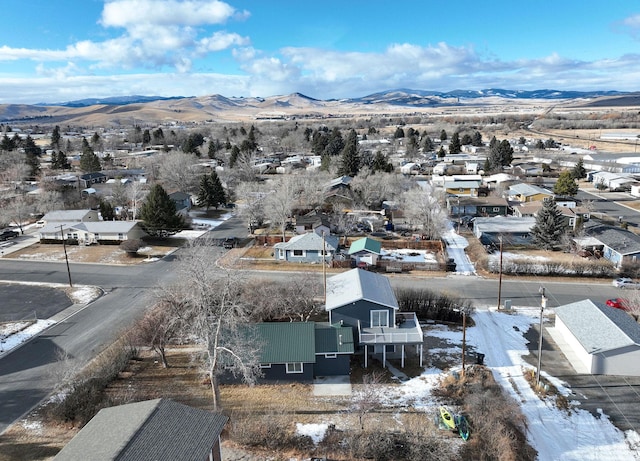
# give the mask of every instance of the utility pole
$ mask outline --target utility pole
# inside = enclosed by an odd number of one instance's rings
[[[63,225],[59,225],[62,239],[63,247],[65,258],[68,275],[69,285],[71,287],[73,287],[72,282],[68,257],[66,250],[66,242],[64,236],[63,229]]]
[[[545,295],[545,289],[542,285],[539,290],[539,292],[541,295],[540,318],[539,329],[538,359],[537,371],[536,376],[536,385],[539,386],[540,384],[541,364],[541,360],[543,337],[543,312],[546,305],[547,299]]]
[[[502,283],[503,261],[503,240],[502,236],[499,236],[500,247],[499,248],[500,252],[499,263],[499,274],[498,297],[498,303],[497,308],[500,309],[501,303],[501,291]]]
[[[324,301],[324,303],[326,307],[327,293],[327,286],[326,263],[326,246],[325,231],[322,231],[323,248],[322,252],[323,276]]]
[[[466,344],[466,312],[464,308],[462,308],[463,322],[463,329],[462,350],[462,375],[464,378],[465,372],[465,366]]]

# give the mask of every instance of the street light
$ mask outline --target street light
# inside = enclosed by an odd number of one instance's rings
[[[539,331],[538,357],[538,362],[536,376],[536,385],[539,386],[540,384],[541,364],[541,360],[543,337],[543,312],[546,305],[547,299],[545,295],[545,287],[541,286],[539,292],[541,295],[540,316]]]

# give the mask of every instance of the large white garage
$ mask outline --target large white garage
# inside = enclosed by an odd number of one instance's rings
[[[585,370],[592,374],[624,375],[629,376],[640,376],[640,325],[628,314],[621,310],[594,303],[588,299],[555,308],[556,315],[554,336],[559,335],[563,341],[557,342],[569,360],[579,362],[571,364],[579,372]]]

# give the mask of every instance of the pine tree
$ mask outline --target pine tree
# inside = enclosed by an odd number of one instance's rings
[[[197,202],[200,207],[206,207],[207,211],[212,206],[217,208],[221,205],[225,204],[227,197],[221,182],[215,170],[209,175],[205,175],[200,179],[199,192],[197,198]]]
[[[472,139],[472,145],[476,147],[480,147],[483,146],[482,135],[479,131],[477,131],[473,134]]]
[[[556,183],[553,190],[555,194],[563,196],[569,196],[573,197],[578,193],[579,187],[574,179],[571,171],[565,171],[560,174]]]
[[[151,189],[140,209],[140,217],[142,221],[142,227],[151,236],[163,238],[181,231],[186,226],[183,217],[177,213],[176,206],[164,189],[161,185],[155,184]]]
[[[584,168],[584,163],[582,158],[581,157],[573,168],[571,172],[573,179],[578,180],[585,178],[587,173],[585,167]]]
[[[458,132],[455,132],[452,136],[449,146],[449,153],[452,154],[457,154],[461,152],[461,144],[459,134]]]
[[[360,159],[358,149],[357,135],[355,130],[351,130],[348,136],[342,151],[341,164],[338,174],[340,175],[355,176],[358,174],[360,167]]]
[[[556,202],[552,199],[543,201],[543,206],[538,213],[536,217],[536,222],[531,231],[534,243],[543,249],[552,250],[561,243],[561,239],[565,232],[565,227],[563,218],[561,213],[558,209]]]
[[[51,147],[56,150],[60,150],[60,141],[61,139],[60,130],[59,126],[56,125],[53,130],[52,132],[51,141]]]
[[[443,129],[442,128],[440,135],[440,140],[443,142],[448,139],[448,137],[446,131]]]

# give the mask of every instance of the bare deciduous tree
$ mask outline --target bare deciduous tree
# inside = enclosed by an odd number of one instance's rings
[[[420,226],[424,234],[430,239],[438,239],[446,229],[447,215],[441,206],[442,194],[431,186],[428,185],[423,188],[419,186],[408,191],[403,194],[405,215],[412,224]]]
[[[224,271],[211,264],[213,247],[197,243],[184,250],[180,263],[180,284],[185,306],[185,317],[190,331],[204,347],[206,370],[211,383],[215,410],[221,409],[219,382],[220,376],[226,372],[238,377],[248,384],[254,384],[259,374],[259,353],[261,346],[254,336],[248,321],[249,315],[248,308],[241,300],[241,285],[237,273]]]
[[[180,152],[170,152],[162,155],[159,159],[158,168],[159,176],[166,189],[173,189],[185,192],[196,192],[198,184],[199,176],[196,166],[197,158],[192,154],[188,154]]]
[[[382,382],[382,375],[376,372],[374,372],[363,376],[363,382],[358,391],[353,394],[351,411],[357,415],[361,430],[364,430],[365,416],[381,405],[381,391],[380,387]]]

